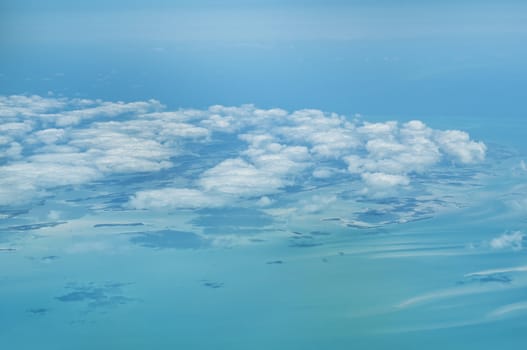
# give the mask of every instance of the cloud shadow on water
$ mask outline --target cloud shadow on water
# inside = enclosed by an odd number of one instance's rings
[[[251,208],[238,208],[233,207],[229,208],[210,208],[197,211],[200,216],[190,221],[194,226],[202,227],[205,234],[250,234],[265,231],[264,227],[272,225],[274,221],[273,217],[257,209]]]
[[[90,309],[113,307],[126,304],[136,300],[123,295],[123,288],[130,283],[108,282],[100,285],[94,283],[82,284],[72,283],[67,285],[66,288],[71,291],[55,298],[55,299],[62,302],[69,303],[84,303]]]
[[[158,249],[196,249],[208,247],[210,243],[208,240],[195,233],[191,232],[171,230],[165,230],[146,232],[130,233],[134,236],[129,239],[131,243],[144,247]]]

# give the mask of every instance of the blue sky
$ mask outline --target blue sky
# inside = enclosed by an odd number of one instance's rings
[[[449,38],[456,41],[471,38],[493,38],[505,36],[525,35],[525,5],[520,2],[449,1],[445,2],[394,1],[306,1],[276,2],[272,1],[180,2],[159,1],[155,2],[88,2],[79,4],[61,1],[44,2],[22,1],[3,4],[7,9],[4,13],[4,24],[10,40],[84,42],[113,40],[138,41],[158,40],[170,42],[184,40],[256,41],[261,40],[341,40],[374,39]]]
[[[200,2],[123,2],[9,1],[4,3],[0,44],[2,51],[0,77],[5,93],[45,93],[51,91],[88,97],[130,100],[146,96],[161,99],[170,106],[205,107],[216,103],[237,105],[251,102],[263,107],[282,107],[294,109],[311,107],[351,114],[360,113],[374,116],[421,117],[425,116],[478,117],[500,114],[520,115],[526,110],[519,101],[526,98],[522,83],[527,74],[523,62],[527,59],[525,6],[522,2],[466,1],[428,2],[359,1],[303,2],[254,1]]]

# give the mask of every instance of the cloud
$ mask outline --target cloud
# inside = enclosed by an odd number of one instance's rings
[[[271,171],[261,169],[239,158],[234,159],[227,159],[214,167],[204,172],[199,181],[199,185],[206,191],[211,192],[218,192],[222,194],[232,195],[244,197],[254,197],[277,192],[281,188],[286,186],[287,182],[275,174]]]
[[[47,195],[46,190],[57,186],[76,185],[90,182],[99,178],[99,174],[97,170],[86,166],[77,166],[54,163],[24,162],[19,162],[0,167],[0,205],[21,204]]]
[[[481,276],[499,274],[515,272],[527,272],[527,265],[525,266],[518,266],[505,268],[501,268],[486,270],[469,273],[464,275],[464,277]]]
[[[217,196],[210,196],[198,190],[193,189],[171,188],[165,188],[160,190],[150,190],[140,191],[131,197],[129,204],[130,208],[140,209],[153,208],[151,209],[162,208],[185,208],[190,209],[206,207],[216,207],[224,205],[224,200]]]
[[[455,157],[453,158],[463,163],[474,163],[485,160],[486,146],[484,143],[471,141],[469,135],[465,132],[457,130],[449,130],[447,131],[437,131],[435,137],[437,143],[446,154]]]
[[[495,286],[469,286],[467,287],[461,287],[439,290],[417,296],[406,300],[396,305],[397,308],[405,308],[412,307],[419,304],[430,303],[440,300],[464,296],[467,295],[480,294],[492,292],[498,290]]]
[[[103,181],[117,174],[151,173],[163,172],[169,179],[162,189],[153,176],[134,188],[129,204],[135,208],[193,208],[226,205],[231,201],[259,198],[294,189],[308,188],[314,184],[327,181],[338,174],[340,181],[358,182],[365,190],[364,195],[378,196],[391,195],[404,188],[411,187],[414,176],[451,162],[468,165],[485,160],[486,146],[481,142],[474,142],[464,131],[432,129],[420,121],[372,123],[353,120],[337,114],[311,109],[288,112],[282,109],[260,109],[250,104],[237,107],[213,106],[207,109],[188,109],[168,110],[158,101],[112,102],[97,100],[15,95],[0,97],[1,120],[0,125],[0,206],[26,202],[48,195],[53,187],[89,184],[95,181]],[[190,166],[187,159],[191,154],[194,158]]]
[[[527,302],[517,302],[519,303],[514,303],[505,305],[494,310],[488,314],[488,317],[495,318],[502,317],[507,315],[511,313],[515,313],[524,312],[527,310]]]
[[[489,244],[491,248],[496,249],[504,249],[521,250],[523,247],[523,241],[526,235],[520,232],[521,231],[517,231],[509,234],[504,234],[491,240]]]
[[[288,119],[290,125],[279,127],[277,131],[283,137],[298,142],[306,142],[310,147],[310,151],[315,155],[325,158],[337,158],[359,145],[359,140],[355,131],[355,125],[345,119],[345,117],[334,114],[326,114],[318,110],[303,110],[292,113]]]
[[[374,188],[381,189],[390,188],[396,186],[404,186],[408,185],[410,181],[406,176],[399,175],[387,174],[378,172],[376,173],[366,173],[362,174],[362,177],[365,182],[367,186]]]
[[[307,200],[305,200],[300,202],[300,211],[307,213],[316,213],[321,211],[329,206],[333,203],[337,201],[337,197],[334,195],[314,195]]]

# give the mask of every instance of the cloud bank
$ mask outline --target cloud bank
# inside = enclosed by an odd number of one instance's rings
[[[430,128],[421,121],[370,123],[312,109],[289,112],[281,109],[259,109],[252,105],[235,107],[215,106],[203,110],[189,109],[169,110],[158,101],[112,102],[97,100],[15,95],[0,97],[0,206],[23,204],[49,195],[56,186],[77,186],[104,181],[116,175],[169,173],[169,179],[161,186],[146,176],[140,190],[136,190],[126,206],[138,209],[218,207],[240,200],[254,200],[255,206],[273,202],[268,196],[311,186],[319,181],[331,182],[336,177],[360,185],[365,196],[387,196],[412,186],[414,177],[440,166],[454,164],[465,167],[485,160],[486,144],[472,140],[466,132],[455,130],[438,130]],[[193,157],[190,166],[187,157]]]

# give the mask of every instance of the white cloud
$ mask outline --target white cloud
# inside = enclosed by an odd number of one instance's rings
[[[370,138],[376,138],[391,139],[397,130],[398,124],[394,121],[391,121],[383,123],[371,123],[365,122],[357,129],[358,133],[366,136]]]
[[[64,109],[67,105],[67,100],[63,99],[46,98],[38,96],[11,95],[13,96],[0,96],[0,116],[2,119],[7,118],[11,118],[33,116],[41,113],[45,113],[50,111]]]
[[[265,207],[270,205],[274,202],[270,198],[266,196],[262,196],[257,202],[257,205],[263,207]]]
[[[314,170],[312,174],[314,178],[322,179],[326,179],[332,177],[338,171],[334,169],[327,167],[319,167]]]
[[[521,312],[525,312],[527,309],[527,302],[517,302],[519,303],[514,303],[505,305],[493,310],[493,311],[488,314],[488,316],[493,318],[498,317],[502,317],[507,315],[511,313]]]
[[[401,175],[387,174],[385,173],[378,172],[374,173],[363,173],[361,176],[367,187],[376,190],[384,190],[399,186],[405,186],[409,185],[410,181],[408,177]]]
[[[336,202],[337,198],[335,195],[315,195],[310,198],[306,200],[300,202],[300,210],[306,213],[315,213],[320,211],[326,208],[333,203]]]
[[[60,127],[70,126],[78,124],[82,121],[89,119],[100,118],[110,118],[129,113],[139,114],[148,112],[154,110],[160,109],[163,107],[157,100],[151,100],[145,101],[127,103],[121,102],[102,102],[93,107],[87,108],[76,109],[55,114],[50,116],[55,118],[55,124]]]
[[[223,205],[224,201],[221,197],[208,195],[198,190],[193,189],[175,188],[166,188],[158,190],[138,191],[130,200],[128,205],[133,208],[138,209],[175,208],[186,208],[190,209],[204,207],[217,207]]]
[[[229,107],[217,105],[204,110],[192,109],[167,110],[159,101],[111,102],[96,100],[14,95],[0,97],[0,186],[0,204],[26,201],[49,193],[50,188],[62,185],[79,185],[102,179],[113,174],[141,172],[155,172],[171,168],[178,164],[178,156],[191,153],[195,144],[216,144],[229,157],[214,159],[214,154],[207,154],[207,162],[195,164],[196,177],[179,182],[196,190],[169,187],[164,201],[162,192],[138,191],[134,199],[158,208],[161,202],[166,206],[181,207],[170,197],[175,193],[185,194],[188,201],[194,200],[197,206],[211,206],[210,198],[219,195],[223,204],[228,200],[262,197],[283,191],[287,186],[306,186],[314,179],[327,179],[335,174],[348,175],[350,181],[359,178],[369,194],[379,196],[410,185],[411,174],[425,172],[441,164],[442,159],[468,164],[484,160],[486,147],[482,142],[472,141],[467,133],[455,130],[442,131],[432,129],[417,120],[400,125],[396,122],[372,123],[350,120],[343,116],[310,109],[288,112],[281,109],[259,109],[252,105]],[[224,150],[222,141],[226,134],[247,144],[241,151],[237,143]],[[216,165],[210,166],[211,159],[217,161]]]
[[[493,239],[489,243],[491,248],[496,249],[506,249],[519,250],[523,248],[523,241],[526,235],[520,232],[521,231],[517,231],[512,233],[507,234],[507,233]]]
[[[435,140],[446,154],[454,157],[454,158],[462,163],[474,163],[484,160],[486,152],[486,146],[484,143],[471,141],[469,135],[465,132],[457,130],[449,130],[445,131],[436,131]]]
[[[211,192],[218,192],[223,194],[234,195],[244,197],[251,197],[264,195],[276,192],[288,183],[271,172],[259,169],[253,165],[239,158],[236,159],[227,159],[214,167],[204,172],[199,182],[200,186],[206,191]]]
[[[97,179],[100,175],[96,170],[90,167],[82,166],[75,166],[53,163],[38,162],[30,163],[14,163],[6,166],[0,167],[0,205],[5,205],[20,204],[42,196],[46,194],[46,190],[57,186],[72,185],[76,185],[89,182]]]
[[[301,110],[293,113],[289,116],[288,120],[291,125],[280,127],[277,131],[283,138],[299,142],[307,143],[311,147],[310,150],[315,155],[325,158],[337,158],[359,145],[359,140],[355,132],[355,126],[343,117],[336,114],[326,114],[318,110]]]
[[[39,141],[46,144],[53,144],[60,140],[64,137],[65,133],[65,130],[61,129],[52,128],[48,129],[47,129],[36,132],[34,135],[38,141]]]

